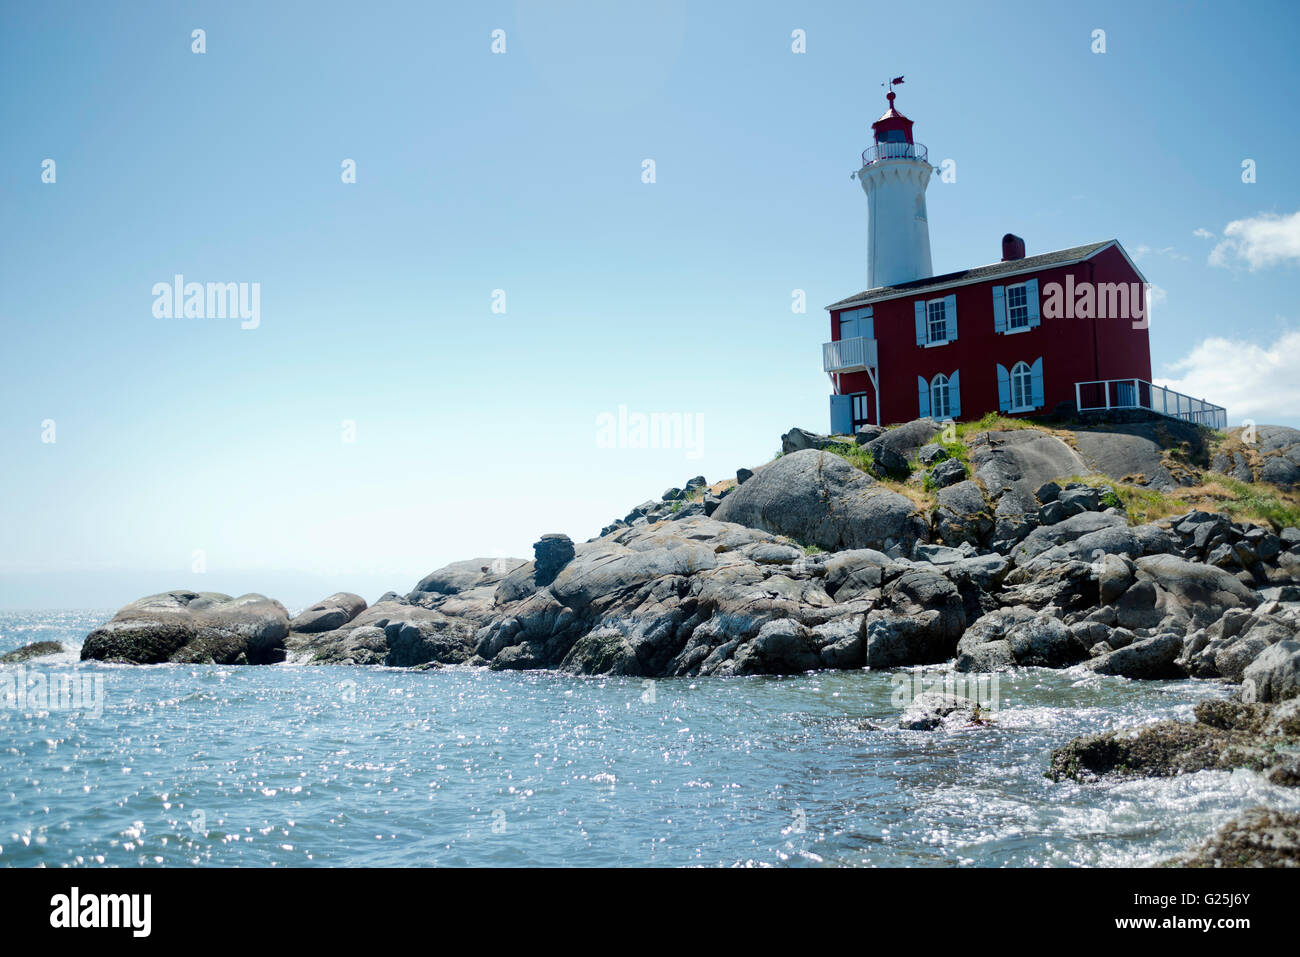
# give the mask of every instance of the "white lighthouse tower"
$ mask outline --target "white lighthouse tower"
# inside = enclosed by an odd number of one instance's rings
[[[875,141],[862,155],[863,166],[856,174],[869,202],[868,271],[867,288],[889,286],[933,276],[925,194],[932,170],[928,163],[926,146],[914,142],[912,131],[913,122],[894,109],[895,93],[891,90],[887,93],[888,109],[872,126]],[[900,76],[889,84],[903,82]]]

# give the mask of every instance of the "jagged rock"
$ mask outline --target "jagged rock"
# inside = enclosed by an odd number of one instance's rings
[[[341,627],[355,618],[368,606],[365,600],[359,596],[351,593],[339,592],[321,600],[295,617],[290,622],[290,629],[297,632],[310,633],[329,631]]]
[[[1039,561],[1012,569],[1003,582],[1002,601],[1006,604],[1028,606],[1037,610],[1058,609],[1061,615],[1083,612],[1096,604],[1098,593],[1094,572],[1090,563],[1069,559],[1061,561]]]
[[[898,721],[898,728],[905,730],[934,730],[950,720],[959,720],[966,725],[976,723],[976,703],[965,697],[949,693],[926,691],[914,698]]]
[[[965,480],[967,475],[967,467],[958,459],[947,459],[932,469],[929,474],[931,481],[935,487],[942,488],[950,486]]]
[[[1110,528],[1125,528],[1127,524],[1123,516],[1102,512],[1082,512],[1051,525],[1037,527],[1012,550],[1012,557],[1019,564],[1027,563],[1036,556],[1055,546],[1072,542],[1087,534]]]
[[[178,590],[145,597],[122,608],[110,622],[92,631],[83,644],[81,658],[145,664],[168,662],[230,664],[269,664],[283,660],[290,619],[282,604],[257,593],[233,598],[223,594]]]
[[[911,469],[907,458],[889,446],[868,444],[868,448],[872,448],[873,454],[871,466],[873,474],[881,478],[905,479],[910,475]]]
[[[753,477],[754,473],[753,471],[747,468],[738,468],[736,474],[737,485],[741,485]]]
[[[960,593],[952,582],[939,573],[918,568],[907,572],[885,585],[881,599],[890,611],[873,610],[867,618],[867,664],[874,669],[946,661],[954,655],[957,642],[966,624],[965,610]]]
[[[549,584],[574,557],[575,553],[574,545],[569,536],[558,533],[550,533],[542,536],[534,546],[535,557],[534,562],[536,581],[542,585]]]
[[[886,427],[875,425],[863,425],[855,434],[855,443],[860,446],[868,443],[888,431]]]
[[[865,547],[886,550],[896,546],[909,550],[915,539],[928,537],[925,523],[908,498],[880,487],[873,479],[835,454],[807,450],[785,455],[757,471],[752,478],[729,495],[714,513],[715,518],[785,535],[830,550]]]
[[[917,454],[918,462],[923,466],[929,467],[934,465],[949,458],[949,453],[943,446],[935,443],[925,445],[920,448]]]
[[[1265,648],[1243,671],[1243,698],[1263,702],[1278,702],[1300,695],[1300,641],[1284,640]]]

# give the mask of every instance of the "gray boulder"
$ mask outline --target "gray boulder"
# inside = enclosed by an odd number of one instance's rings
[[[1182,650],[1183,640],[1181,635],[1170,632],[1134,641],[1128,645],[1095,658],[1086,663],[1085,667],[1101,674],[1114,675],[1136,679],[1153,679],[1182,677],[1183,673],[1176,663]]]
[[[1300,641],[1286,640],[1272,645],[1260,653],[1246,668],[1243,675],[1243,698],[1249,701],[1278,702],[1300,695]]]
[[[797,427],[792,429],[782,437],[782,451],[784,455],[805,450],[819,450],[836,441],[830,436],[813,433]]]
[[[923,418],[899,425],[884,432],[864,444],[865,448],[877,457],[885,450],[895,453],[905,461],[910,458],[939,433],[940,429],[938,422],[931,418]]]
[[[713,518],[789,536],[805,544],[812,544],[828,550],[851,548],[878,548],[885,551],[896,546],[910,550],[914,540],[927,538],[927,527],[908,498],[880,487],[873,479],[835,454],[808,450],[787,454],[760,469],[749,481],[735,489],[715,511]]]
[[[962,462],[956,459],[947,459],[934,467],[929,474],[930,479],[935,487],[942,488],[956,484],[966,479],[967,475],[967,468]]]
[[[933,730],[949,722],[959,722],[965,724],[976,724],[975,702],[963,696],[941,692],[928,691],[914,697],[898,721],[898,728],[905,730]]]
[[[975,481],[966,480],[940,489],[937,494],[934,515],[935,528],[939,538],[950,545],[957,545],[963,542],[979,545],[985,541],[993,530],[995,523],[983,491]]]
[[[1126,528],[1127,522],[1121,515],[1104,512],[1082,512],[1051,525],[1037,527],[1012,550],[1012,557],[1019,564],[1024,564],[1054,546],[1071,543],[1087,534],[1111,528]]]
[[[223,594],[178,590],[145,597],[122,608],[111,621],[89,633],[82,646],[81,660],[107,660],[138,664],[164,663],[267,664],[283,661],[289,629],[289,615],[282,604],[257,593],[234,598]]]
[[[341,627],[355,618],[368,606],[364,599],[355,594],[340,592],[321,600],[292,619],[289,626],[293,632],[312,633],[328,631]]]
[[[1157,587],[1154,608],[1167,618],[1190,622],[1193,627],[1205,627],[1217,620],[1230,608],[1254,609],[1261,601],[1256,593],[1228,572],[1200,563],[1188,561],[1173,555],[1149,555],[1136,559],[1138,583],[1148,581]]]

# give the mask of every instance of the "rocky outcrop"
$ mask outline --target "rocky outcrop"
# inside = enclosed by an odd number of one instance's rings
[[[1170,721],[1082,736],[1053,751],[1048,775],[1054,779],[1090,780],[1106,776],[1133,777],[1165,777],[1202,770],[1245,768],[1266,774],[1272,782],[1287,786],[1300,786],[1300,700],[1277,706],[1213,699],[1197,704],[1194,723]]]
[[[143,664],[163,663],[267,664],[285,660],[285,641],[289,633],[289,618],[283,604],[256,593],[235,598],[219,593],[200,593],[178,590],[143,598],[124,607],[105,625],[92,631],[83,644],[81,658]]]
[[[966,726],[978,726],[987,723],[987,719],[983,718],[977,703],[963,696],[949,693],[928,691],[914,697],[898,721],[898,728],[905,730],[933,730],[945,725]]]
[[[928,527],[908,498],[881,487],[874,479],[834,453],[806,450],[785,455],[755,472],[754,476],[736,489],[723,501],[712,517],[790,537],[800,542],[830,550],[859,548],[896,549],[905,554],[917,539],[926,540]]]
[[[1283,426],[1262,425],[1255,427],[1253,434],[1242,428],[1228,430],[1228,440],[1212,459],[1210,465],[1213,470],[1247,482],[1266,482],[1292,489],[1300,487],[1300,430]]]
[[[491,558],[481,557],[467,560],[454,562],[438,569],[423,578],[407,596],[408,600],[417,603],[442,597],[460,594],[489,583],[495,583],[515,569],[527,563],[525,559],[502,557]]]
[[[1197,868],[1300,867],[1300,813],[1275,810],[1256,806],[1226,824],[1202,845],[1168,862],[1173,866]]]
[[[33,659],[62,653],[65,649],[61,643],[53,641],[42,641],[28,644],[0,656],[0,664],[11,664],[22,663]]]
[[[551,583],[559,573],[575,556],[574,544],[568,536],[561,533],[550,533],[543,536],[535,545],[534,573],[537,583],[542,585]],[[675,489],[665,494],[665,500],[673,500],[672,493],[679,491]]]
[[[1105,459],[1081,454],[1059,435],[1029,429],[982,433],[968,443],[975,474],[947,484],[935,474],[965,475],[962,458],[935,441],[938,423],[922,420],[894,429],[864,428],[855,440],[875,456],[926,466],[907,481],[936,491],[931,516],[831,449],[858,456],[839,439],[795,432],[787,443],[827,446],[796,449],[730,483],[709,484],[698,474],[635,508],[590,541],[577,544],[560,532],[541,537],[533,561],[502,558],[454,562],[427,575],[405,596],[389,592],[368,608],[359,596],[340,592],[288,622],[281,606],[265,598],[174,592],[137,601],[88,638],[82,655],[130,661],[277,662],[425,667],[460,663],[497,669],[552,668],[575,673],[637,676],[786,674],[821,668],[889,668],[951,661],[961,673],[1020,667],[1085,668],[1099,674],[1140,680],[1191,675],[1242,683],[1242,695],[1272,702],[1296,695],[1300,604],[1300,530],[1255,527],[1218,514],[1197,511],[1131,527],[1119,496],[1100,480],[1069,481]]]
[[[339,628],[319,633],[293,633],[286,644],[289,663],[309,665],[337,664],[358,665],[385,665],[403,667],[432,664],[461,663],[472,657],[476,628],[472,620],[410,603],[403,599],[391,599],[378,602]]]

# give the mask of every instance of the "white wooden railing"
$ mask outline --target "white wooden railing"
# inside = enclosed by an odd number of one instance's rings
[[[1076,383],[1076,407],[1081,412],[1121,409],[1143,409],[1169,417],[1218,429],[1227,428],[1226,408],[1138,379],[1118,379],[1114,380],[1098,380]]]
[[[823,364],[825,372],[831,373],[863,370],[877,366],[877,341],[873,338],[858,337],[823,343]]]

